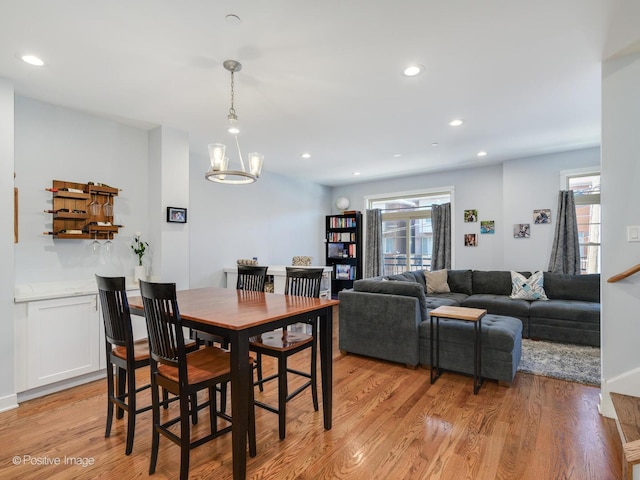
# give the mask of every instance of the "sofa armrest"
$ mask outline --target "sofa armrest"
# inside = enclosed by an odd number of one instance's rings
[[[422,320],[421,308],[417,298],[409,296],[360,292],[347,290],[339,292],[339,350],[369,356],[413,366],[419,364],[419,341],[418,326]]]

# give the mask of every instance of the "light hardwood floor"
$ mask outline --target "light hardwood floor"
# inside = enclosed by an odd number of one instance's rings
[[[257,408],[258,455],[247,463],[248,479],[347,479],[351,480],[404,479],[517,479],[546,480],[556,479],[597,480],[616,479],[621,477],[621,448],[614,421],[600,416],[597,410],[599,388],[518,373],[510,389],[491,381],[485,382],[477,396],[472,395],[472,378],[447,372],[433,385],[429,384],[429,372],[353,355],[341,356],[335,341],[333,430],[323,431],[321,412],[314,412],[308,390],[289,403],[286,440],[278,441],[277,416]],[[178,447],[162,437],[156,474],[148,476],[150,445],[150,412],[138,416],[133,454],[124,456],[125,421],[114,419],[111,438],[105,439],[105,381],[99,381],[23,403],[20,408],[0,414],[0,479],[176,479],[179,472]],[[230,434],[191,451],[190,479],[232,479]],[[13,464],[13,456],[24,462],[26,454],[40,462],[59,460],[62,465]],[[265,388],[265,399],[273,401],[276,385]],[[83,459],[92,465],[73,465],[73,457]],[[206,428],[207,420],[204,410],[198,428]],[[308,364],[304,354],[293,364]],[[149,377],[146,368],[140,375],[140,382]],[[148,391],[140,395],[143,402],[148,400]]]

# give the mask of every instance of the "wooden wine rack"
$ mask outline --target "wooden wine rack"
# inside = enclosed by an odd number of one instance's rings
[[[118,196],[119,189],[112,187],[53,180],[51,189],[53,203],[52,207],[53,225],[52,231],[54,238],[67,239],[112,239],[118,232],[120,226],[113,225],[113,217],[114,197]],[[91,204],[95,201],[101,204],[99,212],[94,215],[91,211]],[[110,215],[105,214],[104,204],[110,205]],[[100,223],[112,223],[108,227],[97,224]],[[80,190],[81,192],[68,191],[64,189]]]

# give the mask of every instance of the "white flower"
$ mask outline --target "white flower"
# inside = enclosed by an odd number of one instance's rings
[[[141,237],[142,233],[140,232],[136,232],[135,236],[138,238]]]

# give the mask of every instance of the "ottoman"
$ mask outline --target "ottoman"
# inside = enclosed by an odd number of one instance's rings
[[[482,357],[481,374],[483,378],[497,380],[502,384],[510,385],[516,373],[521,357],[522,322],[518,318],[488,314],[482,318],[481,336],[482,340],[481,353]],[[439,344],[440,365],[441,369],[473,375],[474,334],[474,326],[472,322],[440,318],[440,339]],[[420,364],[425,367],[430,366],[430,321],[424,321],[419,326],[419,354]]]

